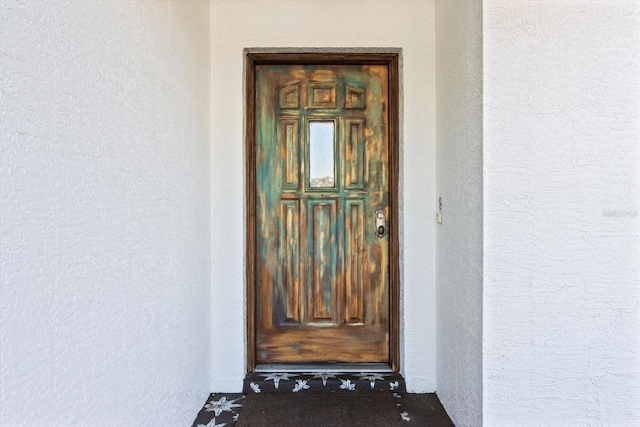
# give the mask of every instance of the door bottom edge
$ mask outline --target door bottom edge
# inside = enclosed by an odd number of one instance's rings
[[[392,373],[393,371],[389,363],[294,363],[262,363],[256,365],[254,372],[259,373],[350,373]]]

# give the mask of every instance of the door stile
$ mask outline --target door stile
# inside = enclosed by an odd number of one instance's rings
[[[254,372],[256,364],[256,350],[255,346],[256,324],[256,277],[255,273],[256,263],[256,176],[255,167],[256,163],[255,116],[255,98],[256,94],[255,67],[255,56],[248,53],[245,57],[245,119],[245,167],[246,221],[245,225],[246,243],[246,312],[247,319],[246,332],[247,345],[246,352],[246,360],[247,372]]]
[[[395,54],[389,57],[388,67],[389,83],[389,120],[388,134],[389,146],[389,204],[390,248],[389,275],[390,297],[389,305],[390,315],[390,346],[389,351],[391,370],[395,372],[400,372],[400,278],[399,221],[399,133],[400,126],[399,103],[400,86],[399,75],[399,56]]]

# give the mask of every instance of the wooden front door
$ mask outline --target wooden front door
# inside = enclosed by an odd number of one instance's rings
[[[394,214],[389,207],[389,69],[387,64],[310,65],[256,64],[255,69],[254,139],[255,143],[255,311],[255,362],[260,363],[302,363],[335,362],[364,363],[390,363],[390,268],[389,223]]]

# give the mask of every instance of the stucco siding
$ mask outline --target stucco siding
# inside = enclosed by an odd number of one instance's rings
[[[482,320],[483,282],[482,163],[482,1],[465,1],[437,0],[436,5],[436,86],[437,196],[442,199],[442,224],[437,227],[436,261],[437,283],[437,394],[456,426],[479,426],[482,421]]]
[[[0,8],[0,83],[1,87],[0,190],[0,426],[42,425],[53,426],[188,426],[208,395],[210,358],[209,121],[209,3],[205,1],[2,1]]]
[[[484,420],[486,426],[583,425],[631,426],[640,424],[640,77],[640,3],[633,1],[512,2],[488,0],[484,2],[484,356]]]

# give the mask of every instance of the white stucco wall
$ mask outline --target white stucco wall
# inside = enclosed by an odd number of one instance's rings
[[[640,424],[640,5],[634,1],[513,2],[509,0],[485,0],[484,5],[484,333],[484,423],[489,426],[575,426],[579,425],[636,426]]]
[[[189,426],[208,395],[210,366],[209,125],[209,3],[189,1],[2,1],[0,8],[0,73],[2,124],[0,144],[0,426],[42,425],[53,426]]]
[[[436,35],[436,111],[437,195],[442,198],[442,224],[437,227],[436,271],[437,277],[437,394],[456,426],[477,426],[482,424],[482,304],[483,298],[482,251],[482,38],[482,2],[478,0],[463,1],[437,0],[435,7]]]
[[[401,197],[402,343],[402,369],[410,391],[435,391],[435,226],[433,214],[435,208],[434,49],[434,6],[432,1],[257,1],[213,1],[211,5],[212,75],[212,200],[219,201],[212,213],[213,232],[212,237],[212,271],[213,353],[212,390],[238,391],[245,374],[245,286],[243,104],[243,49],[254,47],[330,47],[373,47],[402,48],[403,67],[401,79],[404,88],[401,139]]]

